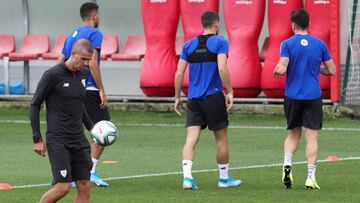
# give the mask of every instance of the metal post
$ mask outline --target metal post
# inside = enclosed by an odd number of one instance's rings
[[[10,92],[10,82],[9,61],[9,57],[4,57],[3,60],[4,70],[4,74],[5,90],[5,94],[9,94]]]
[[[28,0],[22,0],[22,4],[23,16],[23,22],[24,22],[23,26],[24,30],[22,31],[24,31],[24,35],[25,37],[28,33],[29,35],[29,11]]]
[[[29,11],[28,0],[22,0],[23,15],[23,19],[24,25],[23,23],[24,34],[24,38],[28,33],[29,35]],[[25,90],[25,94],[28,94],[29,92],[29,61],[24,61],[24,72],[23,79]]]
[[[348,75],[351,57],[351,48],[350,46],[352,45],[354,32],[355,23],[357,8],[358,0],[354,0],[353,2],[352,9],[352,16],[350,26],[351,26],[349,42],[346,55],[346,61],[344,75],[343,86],[341,90],[341,104],[343,105],[345,104],[346,96],[346,90],[348,83]]]
[[[24,73],[23,78],[24,82],[25,94],[29,94],[29,61],[24,61]]]

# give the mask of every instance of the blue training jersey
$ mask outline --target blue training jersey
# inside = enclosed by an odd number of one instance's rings
[[[210,62],[189,63],[189,76],[188,99],[195,99],[204,98],[210,95],[223,91],[221,78],[219,74],[217,62],[210,61]],[[208,38],[206,45],[209,51],[216,54],[228,54],[229,44],[227,40],[217,35],[214,35]],[[189,61],[189,56],[194,52],[198,45],[199,41],[197,37],[191,39],[184,44],[180,58],[186,61]]]
[[[309,100],[319,98],[322,94],[320,86],[319,78],[320,74],[320,66],[322,62],[325,62],[331,59],[331,56],[328,49],[326,45],[323,41],[308,34],[306,35],[297,34],[282,42],[280,46],[280,56],[289,58],[289,62],[287,70],[286,80],[285,95],[286,96],[293,99],[304,100]]]
[[[100,64],[100,55],[101,45],[103,37],[102,33],[97,29],[94,28],[90,26],[83,26],[73,30],[71,34],[69,34],[66,40],[65,39],[64,46],[62,52],[65,56],[66,60],[70,58],[72,49],[73,46],[78,39],[80,39],[84,38],[89,40],[94,48],[98,50],[98,64]],[[90,73],[87,81],[86,88],[88,90],[98,90],[98,88],[96,84],[89,68],[90,67],[87,67]]]

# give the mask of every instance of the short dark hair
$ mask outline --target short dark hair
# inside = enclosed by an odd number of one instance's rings
[[[203,28],[207,28],[211,27],[214,23],[219,21],[219,15],[217,13],[210,11],[206,11],[208,12],[203,13],[201,17],[201,21]]]
[[[309,25],[309,15],[307,10],[303,8],[301,8],[297,10],[293,10],[291,13],[291,22],[292,22],[299,28],[303,30],[307,29]]]
[[[99,6],[95,3],[91,2],[87,2],[83,4],[82,4],[80,8],[80,15],[82,20],[85,20],[91,17],[92,16],[92,12],[97,11],[98,11]]]

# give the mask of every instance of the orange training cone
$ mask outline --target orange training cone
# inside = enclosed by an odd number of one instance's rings
[[[341,159],[337,156],[335,155],[331,155],[326,158],[327,161],[337,161]]]
[[[12,189],[12,186],[10,184],[6,183],[2,182],[4,183],[0,183],[0,190],[8,190]]]

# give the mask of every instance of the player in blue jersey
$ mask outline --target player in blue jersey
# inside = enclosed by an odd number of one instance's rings
[[[228,41],[217,35],[219,28],[219,15],[213,12],[205,12],[201,17],[201,22],[204,30],[203,34],[189,40],[183,47],[179,61],[175,78],[175,112],[180,115],[181,101],[180,97],[184,73],[189,63],[189,88],[186,115],[187,138],[182,152],[183,182],[183,189],[198,189],[191,174],[195,147],[198,142],[202,129],[208,128],[214,132],[216,143],[216,155],[220,177],[218,183],[218,187],[227,187],[240,186],[241,180],[235,180],[228,175],[229,164],[229,157],[227,137],[228,120],[228,116],[227,112],[231,107],[233,103],[233,90],[231,86],[229,71],[227,65],[227,57],[229,46]],[[227,91],[226,99],[224,96],[223,88],[223,82]]]
[[[305,128],[306,146],[306,153],[308,165],[308,176],[305,183],[305,187],[311,189],[320,189],[315,178],[316,164],[318,156],[318,132],[322,127],[323,120],[322,103],[322,94],[319,82],[320,73],[329,76],[335,75],[336,69],[327,47],[325,43],[312,35],[308,34],[309,18],[308,12],[304,9],[299,9],[291,12],[291,23],[294,34],[292,37],[282,42],[280,48],[280,59],[274,71],[274,76],[282,75],[286,73],[286,81],[284,105],[285,114],[287,122],[288,135],[284,143],[284,160],[282,181],[286,188],[291,188],[293,181],[291,170],[292,170],[292,159],[297,149],[303,126]],[[326,67],[320,67],[322,62]]]
[[[61,56],[59,57],[58,62],[64,62],[70,58],[72,47],[77,40],[83,38],[88,39],[92,44],[94,48],[94,52],[88,66],[91,73],[86,85],[86,98],[85,107],[88,114],[94,124],[102,120],[110,120],[110,116],[107,107],[107,99],[102,81],[99,67],[100,61],[100,53],[103,36],[101,32],[97,28],[99,24],[99,8],[97,4],[91,2],[83,3],[80,9],[80,15],[83,22],[83,26],[74,29],[65,41]],[[91,155],[93,163],[93,167],[91,171],[91,182],[99,186],[107,187],[109,184],[101,179],[96,172],[96,168],[98,160],[104,150],[104,146],[100,146],[94,143],[91,145]]]

